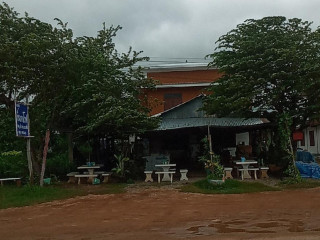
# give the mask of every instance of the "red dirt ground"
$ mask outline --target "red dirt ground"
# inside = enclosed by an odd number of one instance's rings
[[[79,240],[104,239],[148,240],[189,239],[199,240],[208,239],[250,239],[297,240],[306,239],[310,240],[320,239],[320,188],[275,192],[270,192],[235,195],[205,195],[179,192],[174,186],[165,186],[160,188],[154,185],[147,187],[130,187],[127,192],[122,194],[92,195],[26,207],[0,210],[0,239],[7,240],[16,239],[31,240],[42,240],[75,239]]]

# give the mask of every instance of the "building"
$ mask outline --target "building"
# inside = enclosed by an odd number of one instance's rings
[[[301,138],[297,143],[297,147],[306,150],[312,154],[315,155],[320,155],[320,124],[310,124],[310,126],[306,128],[301,131]]]
[[[144,143],[146,147],[146,155],[170,155],[170,159],[181,168],[196,169],[200,169],[204,167],[198,161],[199,156],[203,154],[201,143],[202,139],[209,135],[211,135],[212,149],[216,154],[223,155],[227,153],[228,156],[238,157],[237,152],[241,148],[250,148],[250,152],[248,157],[253,157],[255,148],[258,147],[257,140],[262,135],[260,134],[268,128],[270,123],[267,119],[255,118],[246,119],[242,118],[219,118],[206,115],[201,109],[202,105],[203,94],[154,116],[161,118],[161,122],[158,128],[145,134],[144,139]],[[228,159],[224,159],[223,165],[229,165]]]
[[[156,83],[155,89],[146,89],[144,90],[150,102],[153,102],[151,114],[154,117],[159,117],[161,120],[160,126],[156,129],[145,134],[143,140],[145,148],[145,156],[156,155],[170,155],[171,161],[177,164],[177,168],[199,169],[203,169],[202,165],[198,160],[199,156],[203,154],[201,140],[207,136],[211,135],[213,150],[216,154],[225,154],[225,152],[237,158],[237,146],[244,147],[250,150],[250,154],[254,154],[253,150],[256,145],[256,141],[261,134],[269,125],[269,120],[257,118],[252,119],[234,118],[217,118],[213,116],[207,116],[201,109],[203,105],[203,98],[208,92],[207,88],[222,75],[217,69],[208,69],[207,64],[195,64],[187,63],[181,64],[162,65],[150,68],[146,70],[147,77],[152,78]]]
[[[184,63],[186,64],[180,64],[160,65],[153,67],[151,67],[146,70],[146,74],[148,78],[152,78],[156,83],[155,89],[144,89],[152,109],[151,116],[165,111],[180,104],[188,101],[199,95],[207,92],[206,89],[210,84],[218,79],[221,75],[217,69],[208,69],[207,65],[206,63],[200,64]]]

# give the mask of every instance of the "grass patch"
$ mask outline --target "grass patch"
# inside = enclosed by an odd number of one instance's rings
[[[304,178],[303,177],[302,182],[298,183],[291,183],[290,179],[285,179],[278,184],[277,186],[278,186],[283,189],[294,189],[311,188],[320,187],[320,179],[312,179]]]
[[[112,194],[123,193],[125,190],[126,184],[115,184],[93,185],[79,185],[56,184],[42,187],[38,186],[32,186],[26,185],[22,187],[18,187],[14,185],[11,185],[0,187],[0,209],[12,207],[18,207],[32,205],[40,203],[47,202],[55,200],[65,199],[77,196],[82,196],[90,194]]]
[[[258,182],[248,182],[235,180],[231,179],[227,179],[224,184],[217,184],[217,185],[209,183],[206,179],[195,182],[195,183],[183,186],[181,189],[182,192],[188,192],[208,194],[231,194],[250,193],[255,192],[272,191],[276,191],[280,189],[274,187],[268,186]]]

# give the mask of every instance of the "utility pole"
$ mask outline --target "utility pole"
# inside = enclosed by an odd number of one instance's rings
[[[33,183],[33,168],[31,156],[31,143],[30,128],[30,124],[29,111],[27,115],[28,125],[28,136],[26,137],[27,145],[27,156],[29,172],[29,179],[31,186]],[[26,104],[28,107],[29,103],[29,97],[27,94],[26,99]]]

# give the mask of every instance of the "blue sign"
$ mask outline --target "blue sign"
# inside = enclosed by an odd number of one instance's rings
[[[16,135],[21,137],[25,137],[29,136],[29,132],[28,113],[28,106],[20,103],[16,103],[16,108],[15,106],[16,114]]]

